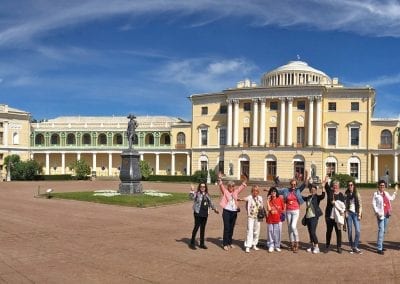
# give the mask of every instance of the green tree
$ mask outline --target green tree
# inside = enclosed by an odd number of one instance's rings
[[[148,162],[141,159],[139,165],[142,177],[143,180],[147,180],[151,174],[152,171],[150,166]]]
[[[12,180],[34,180],[35,176],[41,173],[41,168],[37,161],[31,160],[25,161],[21,161],[19,155],[13,154],[14,155],[7,156],[5,159],[5,165],[8,172],[8,167],[10,167],[11,179]]]
[[[24,166],[24,180],[34,180],[37,175],[41,174],[42,170],[42,168],[37,161],[30,159],[32,160],[30,160],[23,162]]]
[[[78,160],[74,162],[70,167],[71,168],[75,171],[75,175],[78,180],[87,179],[87,177],[90,173],[90,166],[86,164],[87,163],[83,160]]]

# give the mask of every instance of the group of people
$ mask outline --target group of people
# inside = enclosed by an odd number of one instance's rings
[[[246,237],[244,243],[245,252],[249,253],[251,249],[258,250],[261,222],[267,222],[267,244],[268,252],[281,252],[282,222],[287,222],[289,238],[289,248],[293,253],[297,253],[299,249],[299,235],[297,227],[300,217],[302,225],[307,227],[310,243],[306,251],[317,255],[320,251],[317,229],[319,218],[325,215],[326,229],[326,235],[325,252],[331,251],[331,236],[334,229],[336,236],[336,251],[342,254],[342,231],[347,231],[351,254],[363,254],[359,247],[360,239],[360,223],[362,216],[362,202],[361,197],[353,181],[348,182],[347,188],[343,194],[340,190],[340,184],[337,180],[328,184],[328,176],[322,181],[320,194],[318,185],[309,182],[306,170],[304,181],[298,186],[298,180],[294,178],[290,182],[288,188],[270,187],[267,191],[267,199],[265,203],[260,193],[260,188],[257,184],[252,186],[250,195],[245,198],[240,198],[239,194],[247,187],[247,177],[243,175],[241,184],[237,186],[231,181],[225,185],[222,181],[221,175],[218,175],[218,184],[221,194],[220,206],[222,207],[223,233],[222,248],[227,251],[233,248],[232,239],[238,212],[240,212],[239,202],[246,202],[247,224]],[[194,226],[189,247],[196,250],[196,235],[200,227],[200,248],[207,249],[205,242],[205,229],[210,208],[218,214],[219,212],[208,193],[207,183],[200,183],[195,191],[193,185],[190,192],[190,196],[193,201]],[[372,203],[378,226],[377,253],[384,254],[383,240],[392,210],[391,201],[395,199],[398,190],[397,185],[393,194],[389,194],[386,190],[386,182],[381,179],[378,183],[378,189],[373,196]],[[320,202],[327,197],[325,214],[321,211]],[[305,204],[305,212],[303,218],[300,215],[301,204]],[[309,192],[306,196],[302,194],[305,188],[309,188]]]

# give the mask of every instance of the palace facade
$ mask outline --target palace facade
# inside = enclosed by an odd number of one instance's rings
[[[236,87],[213,93],[191,95],[192,111],[192,121],[188,122],[178,118],[163,116],[139,116],[134,147],[139,153],[142,160],[149,162],[154,174],[171,175],[188,175],[199,169],[215,169],[223,172],[228,178],[239,179],[241,173],[247,173],[252,180],[267,181],[278,175],[282,179],[288,179],[309,170],[315,180],[328,174],[345,173],[354,176],[357,182],[374,182],[388,173],[392,181],[397,182],[399,178],[400,128],[399,118],[387,119],[373,118],[376,92],[372,87],[344,87],[337,78],[333,78],[301,61],[293,61],[263,75],[259,86],[249,80],[237,83]],[[120,154],[123,149],[128,147],[126,128],[128,121],[127,117],[60,117],[41,122],[30,122],[30,113],[0,104],[0,172],[4,178],[6,174],[4,160],[6,155],[17,154],[23,159],[33,158],[42,165],[44,174],[74,174],[70,166],[76,160],[83,159],[91,166],[92,172],[98,176],[118,176],[121,159]]]

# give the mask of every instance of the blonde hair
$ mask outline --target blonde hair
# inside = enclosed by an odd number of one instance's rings
[[[232,181],[230,181],[227,183],[227,187],[234,187],[235,185],[236,184]]]

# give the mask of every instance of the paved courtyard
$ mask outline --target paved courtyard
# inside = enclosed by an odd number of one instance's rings
[[[227,252],[221,249],[222,223],[221,215],[210,214],[206,231],[208,250],[191,250],[187,247],[193,224],[191,202],[177,205],[143,209],[64,200],[35,198],[39,187],[42,193],[49,187],[57,191],[77,191],[101,189],[118,189],[118,181],[77,181],[71,182],[0,182],[0,282],[5,283],[198,283],[311,283],[315,281],[326,283],[345,282],[400,283],[400,228],[399,223],[400,199],[393,202],[394,213],[390,220],[389,231],[385,238],[386,254],[382,256],[375,253],[376,225],[371,206],[372,190],[362,190],[364,210],[361,233],[363,255],[348,254],[347,236],[343,237],[345,251],[341,255],[333,251],[316,255],[305,252],[308,240],[306,228],[299,224],[302,249],[297,255],[284,249],[281,253],[268,253],[265,249],[247,254],[242,249],[246,226],[245,212],[240,213],[234,235],[236,248]],[[187,192],[190,184],[144,183],[144,188],[164,191]],[[318,231],[321,244],[325,242],[325,223],[321,218]],[[288,236],[285,222],[283,229],[283,241],[286,249]],[[265,243],[266,226],[262,223],[261,244]],[[217,194],[217,187],[211,186],[211,193]],[[332,243],[336,242],[334,232]]]

